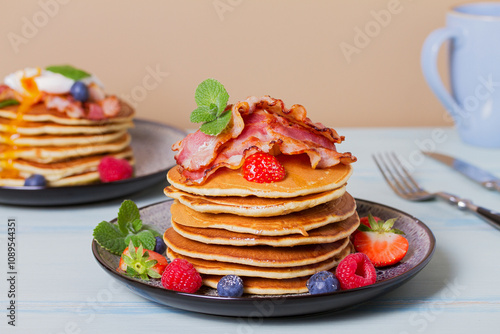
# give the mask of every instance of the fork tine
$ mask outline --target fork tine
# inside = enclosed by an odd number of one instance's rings
[[[402,176],[403,180],[409,180],[409,181],[412,185],[413,186],[409,186],[415,190],[412,191],[420,191],[420,192],[424,191],[420,186],[413,178],[408,171],[400,161],[399,159],[394,152],[391,152],[392,158],[403,172],[405,176],[406,177]]]
[[[379,153],[379,157],[375,156],[377,155],[372,155],[372,157],[387,183],[395,193],[402,197],[406,197],[406,192],[404,189],[395,177],[385,162],[383,157]]]
[[[397,157],[394,152],[390,152],[385,154],[389,165],[391,166],[401,183],[404,184],[403,189],[408,193],[414,193],[419,191],[418,185],[414,182],[408,181],[409,175],[406,170]]]

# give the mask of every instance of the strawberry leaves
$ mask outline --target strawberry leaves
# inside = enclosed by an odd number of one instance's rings
[[[359,225],[358,230],[365,232],[389,233],[392,233],[401,235],[405,235],[405,233],[399,229],[393,228],[394,223],[396,222],[397,218],[393,218],[386,221],[381,220],[377,222],[371,214],[370,212],[368,216],[368,222],[369,220],[370,227],[367,226],[362,224]]]
[[[129,254],[122,254],[123,261],[127,266],[126,272],[128,276],[134,277],[138,277],[145,280],[149,280],[149,277],[154,278],[159,278],[162,276],[152,268],[156,265],[158,261],[150,259],[148,251],[144,251],[142,244],[136,250],[131,240],[128,246]]]
[[[203,123],[200,128],[200,131],[206,134],[215,136],[221,133],[227,126],[231,118],[231,114],[230,110],[226,111],[227,103],[229,99],[229,95],[223,85],[215,79],[207,79],[198,86],[195,93],[195,100],[198,107],[190,114],[190,121],[194,123]]]

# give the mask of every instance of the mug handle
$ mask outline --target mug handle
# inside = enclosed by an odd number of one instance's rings
[[[421,54],[421,65],[424,77],[431,89],[451,115],[457,122],[457,115],[462,114],[461,108],[445,87],[439,75],[437,64],[437,58],[441,45],[448,40],[454,40],[455,43],[460,43],[460,39],[463,38],[463,34],[461,30],[457,28],[444,27],[436,30],[431,33],[424,42]]]

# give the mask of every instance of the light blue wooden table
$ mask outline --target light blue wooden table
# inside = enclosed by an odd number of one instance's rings
[[[421,148],[449,153],[474,162],[500,176],[500,149],[478,149],[461,143],[452,129],[414,128],[379,128],[375,129],[338,129],[339,133],[346,136],[346,142],[339,146],[339,151],[350,151],[358,157],[354,174],[348,183],[348,191],[356,197],[378,202],[401,209],[419,218],[431,228],[437,239],[437,248],[431,262],[415,278],[396,290],[349,311],[280,319],[251,319],[211,316],[192,313],[158,305],[134,294],[116,282],[97,265],[91,252],[92,230],[98,222],[114,218],[122,199],[95,204],[53,208],[29,208],[0,205],[0,267],[4,276],[0,276],[1,333],[206,333],[417,333],[499,333],[500,324],[500,232],[474,216],[460,211],[442,202],[413,203],[397,198],[384,182],[371,159],[371,153],[389,150],[395,150],[414,167],[413,175],[427,190],[444,190],[467,197],[484,206],[500,211],[500,193],[490,192],[441,165],[418,154]],[[7,277],[7,217],[15,217],[17,221],[18,261],[17,308],[16,327],[7,325],[8,290]],[[162,190],[164,183],[129,197],[141,206],[164,200]]]

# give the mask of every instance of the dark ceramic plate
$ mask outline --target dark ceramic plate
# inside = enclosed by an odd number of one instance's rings
[[[135,293],[145,298],[160,304],[190,311],[216,315],[248,317],[246,316],[275,317],[308,314],[331,310],[339,310],[360,304],[394,289],[408,281],[427,265],[431,258],[435,247],[435,239],[429,228],[416,218],[394,208],[368,201],[357,199],[358,212],[362,217],[369,212],[384,219],[398,217],[395,227],[404,231],[409,241],[409,251],[403,260],[396,265],[377,271],[377,282],[372,285],[345,291],[316,295],[302,294],[279,296],[269,296],[247,295],[237,298],[218,297],[214,289],[203,287],[196,294],[181,293],[164,289],[157,280],[144,281],[124,276],[116,271],[119,261],[119,257],[108,252],[99,246],[94,239],[92,246],[92,251],[97,261],[108,274],[123,283]],[[171,201],[166,201],[141,208],[141,217],[144,222],[155,226],[159,231],[163,231],[170,226],[170,209]]]
[[[101,201],[124,196],[149,187],[154,184],[166,180],[166,171],[175,164],[174,153],[171,149],[171,145],[186,136],[185,132],[170,126],[140,119],[134,119],[135,128],[128,130],[132,137],[131,144],[136,161],[134,178],[108,183],[104,183],[76,186],[46,188],[40,187],[0,187],[0,203],[7,204],[33,206],[49,206],[78,204]]]

